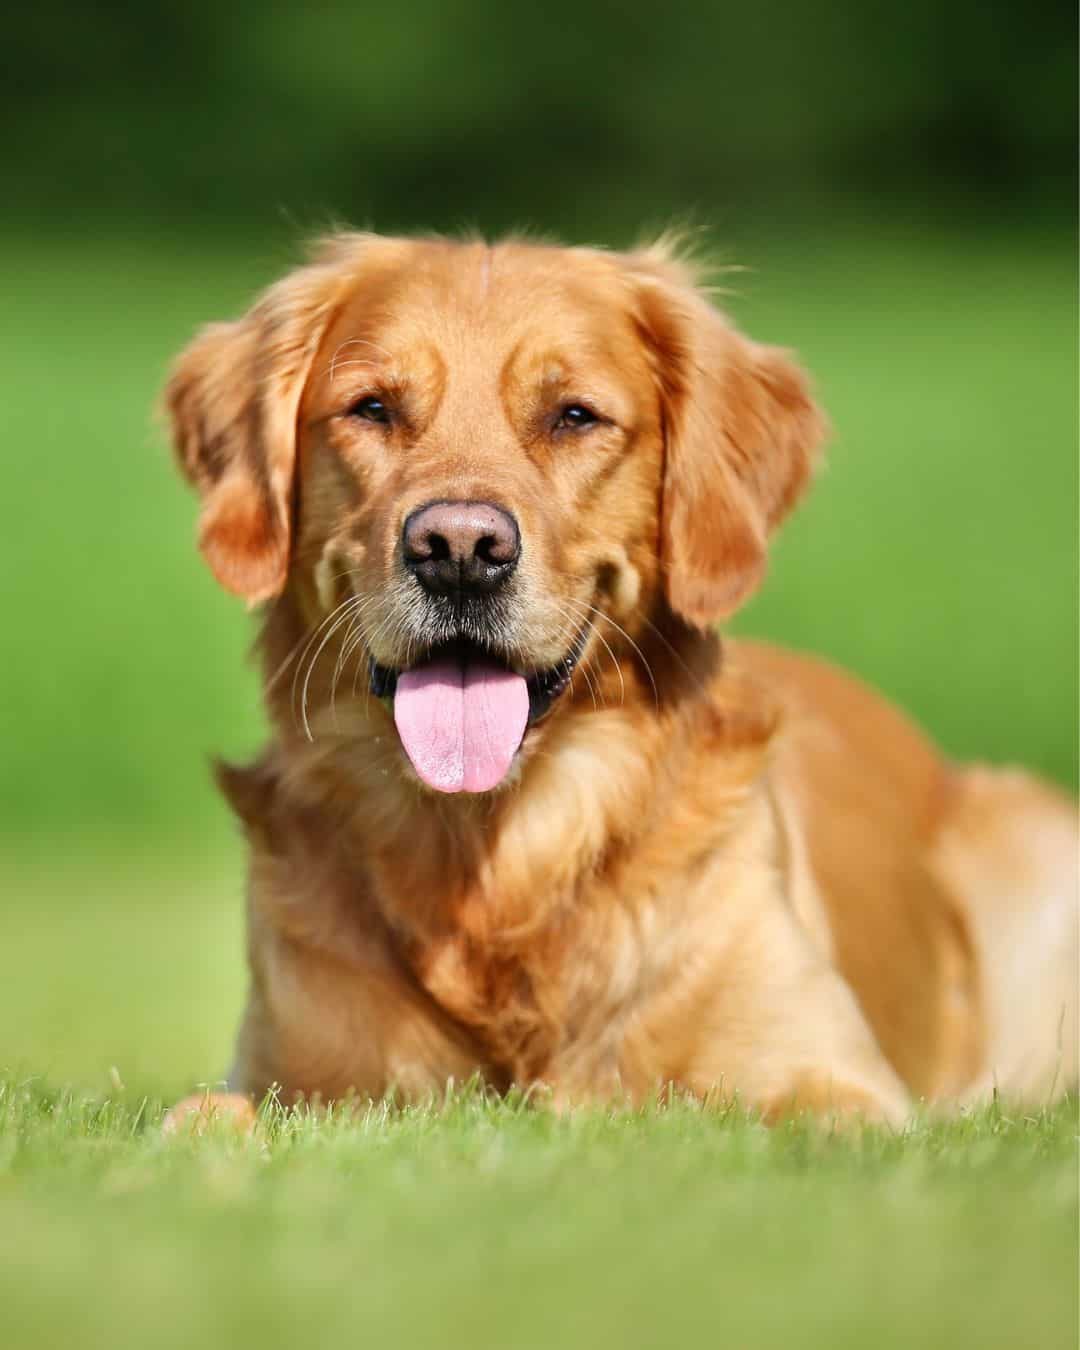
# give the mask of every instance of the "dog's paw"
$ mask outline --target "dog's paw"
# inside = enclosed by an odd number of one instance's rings
[[[776,1095],[761,1107],[761,1116],[768,1125],[808,1115],[835,1126],[858,1128],[865,1125],[882,1125],[901,1130],[911,1117],[912,1106],[901,1090],[895,1089],[890,1085],[844,1080],[825,1070],[805,1072],[797,1075],[788,1091]]]
[[[161,1128],[163,1136],[195,1136],[204,1134],[210,1126],[244,1135],[251,1135],[254,1131],[257,1119],[254,1105],[247,1097],[234,1093],[208,1093],[187,1096],[174,1105],[165,1115]]]

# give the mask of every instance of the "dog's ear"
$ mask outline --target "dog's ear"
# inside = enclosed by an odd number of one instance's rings
[[[199,546],[220,584],[254,604],[279,594],[285,583],[289,564],[298,408],[310,367],[332,313],[339,284],[338,268],[312,263],[270,288],[247,315],[236,321],[210,325],[197,336],[176,361],[165,390],[164,403],[180,468],[200,494]]]
[[[668,602],[685,620],[702,628],[730,616],[754,591],[765,574],[768,538],[807,486],[825,430],[824,420],[811,399],[805,375],[783,350],[753,343],[738,333],[695,287],[689,270],[657,250],[629,256],[635,286],[637,322],[653,359],[661,398],[666,443],[661,518],[661,558]]]

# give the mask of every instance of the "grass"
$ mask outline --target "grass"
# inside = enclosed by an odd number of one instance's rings
[[[20,237],[8,228],[1,353],[15,398],[5,397],[5,653],[0,733],[0,1347],[51,1346],[497,1345],[1074,1346],[1077,1338],[1076,1102],[1027,1118],[995,1108],[949,1125],[922,1123],[908,1135],[826,1138],[802,1124],[770,1134],[746,1119],[690,1109],[553,1119],[546,1112],[464,1096],[437,1110],[371,1113],[355,1123],[274,1119],[258,1147],[219,1136],[165,1148],[156,1131],[161,1102],[223,1073],[243,992],[241,847],[208,785],[206,755],[249,751],[262,735],[255,680],[242,661],[251,626],[199,565],[191,546],[193,511],[147,412],[170,356],[200,321],[233,313],[288,261],[281,252],[206,239]],[[908,706],[951,753],[1026,761],[1068,784],[1077,781],[1075,254],[1069,234],[978,234],[966,229],[735,240],[735,256],[756,270],[736,279],[735,314],[753,335],[798,348],[836,425],[829,470],[779,541],[770,582],[740,626],[832,655]]]
[[[1071,1347],[1076,1341],[1075,1102],[1035,1116],[1011,1118],[996,1107],[950,1125],[923,1123],[902,1138],[874,1130],[839,1139],[802,1122],[770,1132],[735,1111],[719,1115],[682,1103],[639,1113],[588,1111],[562,1119],[517,1101],[493,1102],[466,1091],[433,1108],[398,1111],[380,1104],[351,1119],[270,1115],[260,1141],[239,1141],[226,1133],[166,1144],[156,1132],[161,1107],[81,1097],[10,1079],[0,1084],[0,1294],[6,1346],[154,1347],[323,1345],[667,1347],[684,1345],[878,1347]]]
[[[138,1093],[177,1096],[194,1084],[220,1078],[228,1065],[243,994],[243,863],[238,843],[200,859],[194,846],[184,858],[144,842],[105,848],[84,839],[78,849],[56,848],[50,858],[27,858],[25,847],[0,865],[0,1037],[0,1068],[41,1075],[95,1094],[110,1089],[117,1077]]]

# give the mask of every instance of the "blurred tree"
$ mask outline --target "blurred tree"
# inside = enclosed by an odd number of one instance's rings
[[[493,0],[413,0],[395,5],[213,3],[136,7],[112,3],[20,5],[5,17],[8,75],[0,84],[7,164],[4,193],[9,213],[32,218],[98,210],[183,222],[261,222],[284,210],[308,227],[336,215],[385,227],[479,223],[491,229],[521,221],[572,232],[695,208],[720,217],[861,193],[891,200],[980,200],[1014,207],[1045,199],[1071,210],[1075,177],[1075,7],[1058,0],[1030,0],[1024,5],[968,0],[821,0],[812,6],[760,0],[754,6],[695,1],[659,10],[654,3],[509,5]]]

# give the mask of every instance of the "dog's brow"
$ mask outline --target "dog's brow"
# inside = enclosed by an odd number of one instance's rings
[[[329,376],[330,383],[333,383],[338,369],[344,366],[354,366],[358,364],[378,364],[367,358],[353,356],[346,360],[341,359],[344,352],[350,347],[359,346],[368,347],[389,359],[389,353],[383,348],[372,342],[356,338],[352,338],[341,342],[335,350],[325,373]]]
[[[481,257],[481,269],[480,274],[481,294],[485,299],[488,293],[491,276],[493,250],[490,246],[486,246],[483,251]]]

